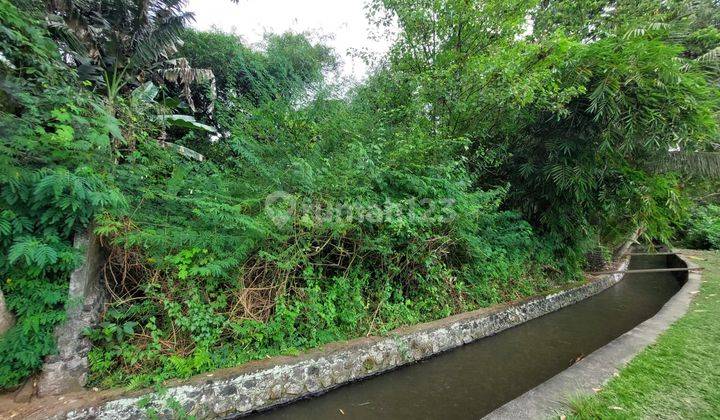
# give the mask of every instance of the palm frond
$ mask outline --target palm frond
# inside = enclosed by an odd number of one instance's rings
[[[700,55],[696,60],[700,62],[716,62],[720,61],[720,46],[718,46],[704,54]]]
[[[624,39],[627,39],[645,36],[647,33],[661,30],[665,30],[670,29],[670,25],[666,23],[662,22],[652,22],[644,26],[640,26],[627,31],[623,36]]]
[[[191,67],[187,59],[183,58],[169,60],[165,63],[170,66],[161,71],[163,78],[167,81],[181,85],[183,90],[183,95],[191,109],[195,112],[195,106],[192,97],[191,85],[196,82],[201,83],[208,83],[210,88],[209,97],[209,103],[205,112],[212,113],[216,96],[216,83],[215,76],[211,69],[196,69]]]

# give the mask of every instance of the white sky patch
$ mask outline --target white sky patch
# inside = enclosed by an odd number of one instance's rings
[[[187,9],[194,13],[196,21],[193,27],[206,31],[214,26],[226,32],[235,33],[251,46],[261,42],[265,32],[281,33],[288,31],[297,32],[312,32],[321,36],[325,44],[335,49],[342,63],[341,77],[362,81],[370,68],[359,58],[349,54],[353,51],[366,51],[381,57],[388,49],[394,40],[388,35],[375,40],[376,28],[366,19],[365,0],[241,0],[236,4],[228,0],[189,0]]]

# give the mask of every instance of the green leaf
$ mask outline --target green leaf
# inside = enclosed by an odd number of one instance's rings
[[[159,93],[159,88],[149,81],[136,88],[131,94],[131,100],[137,103],[149,103],[153,102]]]
[[[158,119],[159,121],[169,125],[183,128],[204,130],[205,131],[213,133],[216,133],[217,131],[214,127],[198,122],[195,118],[189,115],[171,114],[173,115],[158,115]]]

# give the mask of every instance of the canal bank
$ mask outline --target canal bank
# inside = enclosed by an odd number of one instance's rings
[[[628,274],[619,283],[585,300],[463,347],[390,373],[343,387],[318,398],[298,402],[283,408],[262,413],[256,418],[265,420],[331,418],[354,419],[378,418],[397,419],[413,418],[444,419],[459,419],[480,418],[568,368],[580,363],[595,351],[655,315],[682,286],[684,279],[680,273],[654,270],[676,266],[675,256],[634,256],[629,267],[633,274]],[[534,413],[514,411],[509,418],[542,418],[546,411],[538,410]]]
[[[286,356],[251,362],[239,367],[202,374],[185,381],[169,382],[161,392],[150,390],[127,392],[119,389],[95,392],[89,391],[70,393],[57,397],[38,398],[29,403],[17,403],[10,394],[0,398],[0,416],[16,414],[24,418],[128,418],[146,417],[151,413],[172,416],[180,411],[204,418],[233,416],[272,407],[331,390],[340,386],[415,362],[494,334],[586,299],[614,285],[622,279],[622,273],[589,278],[586,283],[567,287],[549,294],[461,314],[432,322],[398,329],[382,337],[369,337],[328,345],[295,357]],[[616,268],[621,270],[628,266],[628,258],[618,261]]]
[[[371,386],[379,381],[390,381],[398,398],[405,394],[419,401],[429,401],[445,414],[450,414],[447,397],[439,403],[392,383],[399,376],[420,368],[424,371],[417,377],[439,378],[427,372],[427,367],[449,358],[462,358],[468,349],[503,340],[502,336],[528,330],[526,321],[546,323],[562,331],[553,317],[574,318],[572,311],[605,296],[625,296],[636,301],[646,294],[643,290],[632,291],[621,287],[635,282],[620,281],[623,274],[617,273],[593,279],[585,284],[547,295],[464,314],[429,323],[396,330],[388,337],[371,337],[327,346],[300,356],[275,358],[198,376],[188,381],[171,383],[161,392],[145,392],[125,393],[119,390],[65,395],[52,401],[33,400],[34,411],[19,412],[25,418],[130,418],[147,417],[152,413],[170,417],[185,413],[202,418],[240,415],[318,394],[350,382],[357,382],[337,389],[323,397],[308,400],[263,414],[271,417],[290,412],[293,418],[302,418],[298,411],[308,404],[321,405],[359,387]],[[579,350],[568,344],[545,347],[527,344],[531,334],[519,341],[523,346],[509,342],[503,348],[490,348],[484,360],[473,357],[460,362],[454,370],[439,368],[445,378],[459,377],[464,371],[481,370],[474,375],[478,383],[489,382],[491,376],[519,388],[488,399],[483,407],[475,408],[475,413],[486,413],[572,364],[616,337],[591,332],[585,332],[582,341],[592,344],[587,350]],[[676,281],[674,288],[664,288],[634,319],[625,319],[629,326],[615,325],[621,330],[609,333],[620,335],[656,312],[679,287]],[[527,360],[541,367],[530,376],[504,369],[523,366],[516,361],[496,362],[520,347],[529,348]],[[462,394],[461,390],[472,390],[469,385],[437,382],[434,388],[411,383],[410,387],[435,393],[444,386],[446,395]],[[625,306],[611,305],[617,312],[599,317],[595,322],[596,326],[605,326],[609,320],[623,318],[628,312]],[[323,414],[313,407],[312,418],[350,415],[347,411],[330,404],[331,410]],[[360,401],[355,407],[360,415],[379,406]],[[537,363],[537,355],[560,356],[553,363]],[[411,366],[364,381],[357,381],[407,364]],[[474,416],[468,407],[456,406],[454,413]],[[489,337],[434,358],[429,357],[474,341],[483,337]],[[11,413],[23,408],[4,405],[0,412]],[[584,309],[586,313],[596,313],[601,305]],[[567,331],[574,337],[588,328]],[[501,375],[487,375],[488,368],[495,368]],[[554,336],[541,332],[534,335],[535,339]],[[623,270],[628,264],[624,260],[616,269]],[[572,350],[567,354],[558,353],[562,348]],[[419,412],[431,413],[421,407]]]
[[[510,402],[495,410],[484,418],[495,420],[536,419],[557,416],[568,409],[568,401],[577,396],[591,394],[605,385],[620,369],[648,346],[655,342],[659,336],[686,313],[694,296],[698,293],[701,283],[701,274],[697,272],[689,272],[681,289],[670,298],[654,316],[589,355],[562,372]],[[672,257],[668,265],[672,267],[698,268],[688,258]]]
[[[695,294],[687,314],[675,323],[652,344],[630,362],[605,386],[598,392],[568,401],[567,417],[575,419],[621,418],[652,418],[707,419],[720,417],[720,345],[720,251],[706,251],[682,250],[683,256],[704,268],[699,293]]]

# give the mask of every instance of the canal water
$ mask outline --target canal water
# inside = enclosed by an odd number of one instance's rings
[[[618,284],[584,301],[432,358],[362,381],[341,387],[321,396],[304,400],[256,415],[258,419],[416,419],[478,419],[569,367],[577,360],[587,355],[613,340],[655,314],[682,285],[676,272],[629,274]],[[630,264],[631,269],[667,267],[666,256],[634,256]]]

